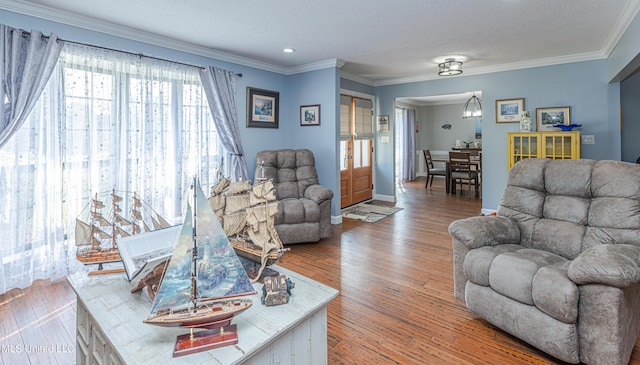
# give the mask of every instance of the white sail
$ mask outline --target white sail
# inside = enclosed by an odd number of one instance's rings
[[[171,226],[171,224],[165,219],[161,216],[157,214],[156,213],[157,221],[161,227],[159,228],[166,228]]]
[[[88,224],[79,219],[76,219],[75,236],[75,242],[76,246],[84,246],[91,245],[92,227]]]

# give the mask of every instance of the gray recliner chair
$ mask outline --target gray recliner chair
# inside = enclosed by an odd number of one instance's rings
[[[304,149],[294,150],[290,149],[261,151],[257,153],[254,180],[262,178],[273,179],[276,189],[276,196],[279,203],[278,212],[275,217],[275,228],[283,244],[311,242],[316,242],[323,238],[329,238],[331,234],[331,200],[334,194],[330,189],[319,185],[314,156],[310,150]]]
[[[457,299],[464,300],[471,311],[498,327],[549,354],[568,363],[605,364],[627,364],[640,330],[640,165],[617,161],[526,159],[515,164],[511,170],[496,216],[478,216],[456,221],[448,227],[453,239],[454,276],[454,292]]]

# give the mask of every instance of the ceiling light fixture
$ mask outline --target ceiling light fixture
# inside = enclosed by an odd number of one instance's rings
[[[443,76],[448,76],[457,75],[462,73],[462,66],[463,62],[458,61],[454,58],[448,58],[443,62],[438,64],[439,70],[438,75]]]
[[[291,48],[284,48],[283,51],[285,53],[291,53],[295,52],[295,49]]]
[[[462,119],[473,118],[478,118],[482,117],[482,110],[481,99],[477,98],[474,93],[464,105],[463,108]]]

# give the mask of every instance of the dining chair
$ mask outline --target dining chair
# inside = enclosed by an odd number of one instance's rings
[[[425,186],[425,188],[432,185],[433,180],[433,176],[441,176],[446,177],[446,168],[434,168],[433,161],[429,149],[425,149],[423,152],[426,164],[427,172],[427,180]]]
[[[472,169],[470,157],[470,154],[465,152],[449,151],[450,178],[455,186],[458,182],[460,185],[460,189],[462,192],[462,184],[468,184],[468,196],[471,197],[471,184],[475,184],[475,193],[477,197],[479,195],[478,170]]]

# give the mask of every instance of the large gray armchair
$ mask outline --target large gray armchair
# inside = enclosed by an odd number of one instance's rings
[[[616,161],[528,159],[516,163],[511,170],[496,216],[478,216],[453,222],[448,228],[453,240],[454,276],[454,291],[457,298],[464,301],[471,311],[498,327],[565,362],[593,364],[627,364],[640,330],[640,165]]]
[[[283,244],[310,242],[316,242],[323,238],[331,237],[331,201],[334,193],[329,189],[319,185],[314,156],[310,150],[304,149],[294,150],[290,149],[259,151],[256,157],[256,168],[254,180],[261,178],[272,178],[276,187],[276,196],[279,202],[278,212],[275,218],[275,228]]]

